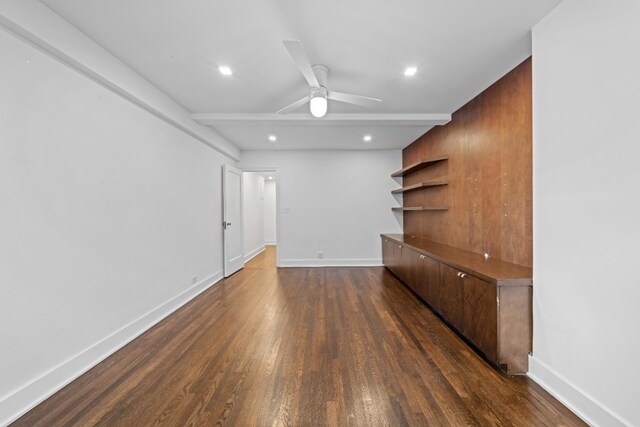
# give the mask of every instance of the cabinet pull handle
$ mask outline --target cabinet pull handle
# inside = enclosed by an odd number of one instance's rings
[[[461,277],[461,272],[457,272],[457,276],[460,277]]]
[[[460,273],[460,277],[463,278],[467,275],[464,273]]]

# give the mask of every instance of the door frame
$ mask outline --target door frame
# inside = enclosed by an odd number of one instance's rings
[[[275,182],[276,186],[276,267],[281,267],[281,254],[279,248],[281,240],[281,226],[280,228],[281,220],[280,197],[280,183],[281,177],[279,171],[277,167],[258,167],[256,168],[242,168],[241,170],[244,172],[256,172],[261,173],[268,172],[272,172],[276,178]]]
[[[223,164],[222,171],[222,218],[223,253],[223,276],[227,277],[243,268],[244,268],[244,222],[243,183],[243,170],[228,164]],[[228,240],[226,236],[226,223],[228,219],[227,214],[226,191],[227,170],[228,170],[234,173],[239,173],[240,179],[240,220],[240,235],[241,251],[242,267],[229,274],[228,261]]]

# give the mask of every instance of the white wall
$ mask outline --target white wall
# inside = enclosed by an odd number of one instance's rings
[[[230,160],[187,134],[2,30],[0,25],[0,245],[0,425],[14,418],[221,277],[222,263],[221,164]],[[197,274],[196,287],[191,281]]]
[[[266,244],[277,244],[276,212],[276,182],[273,180],[266,180],[264,188],[264,239]]]
[[[243,151],[239,167],[250,169],[259,168],[276,168],[278,172],[280,209],[278,252],[282,266],[315,265],[381,265],[381,252],[380,233],[398,233],[402,231],[398,217],[390,209],[399,203],[389,192],[400,185],[391,178],[390,174],[401,168],[401,150],[353,151],[328,151]],[[322,253],[323,259],[318,258],[318,252]]]
[[[534,341],[530,375],[550,389],[591,422],[601,426],[640,425],[637,388],[640,381],[640,343],[638,339],[640,282],[636,268],[640,236],[640,3],[636,0],[565,0],[533,29],[534,163]]]
[[[0,25],[8,29],[49,54],[65,63],[70,67],[124,98],[129,100],[151,114],[163,120],[197,140],[211,147],[234,160],[239,160],[240,150],[210,127],[203,126],[190,119],[190,112],[103,48],[46,6],[37,0],[1,0],[0,5]]]
[[[252,258],[264,250],[265,221],[264,218],[264,186],[265,178],[254,172],[243,172],[243,192],[242,196],[243,200],[243,225],[245,262]]]

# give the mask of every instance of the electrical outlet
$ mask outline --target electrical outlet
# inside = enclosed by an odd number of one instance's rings
[[[192,278],[191,282],[192,284],[196,284],[198,281],[198,275],[193,275]]]
[[[324,253],[322,252],[318,252],[317,254],[317,258],[320,259],[324,259]]]

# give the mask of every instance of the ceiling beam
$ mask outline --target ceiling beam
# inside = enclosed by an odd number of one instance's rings
[[[444,125],[451,120],[451,114],[328,114],[322,118],[315,118],[309,114],[239,114],[217,113],[197,113],[190,115],[192,119],[201,124],[211,126],[219,126],[240,125],[245,126],[271,124],[276,124],[282,126],[364,126],[431,126]]]
[[[137,73],[75,27],[55,13],[47,6],[35,0],[0,0],[0,30],[6,30],[36,47],[69,68],[94,81],[128,101],[226,156],[236,161],[240,160],[240,149],[210,127],[205,127],[193,122],[186,109]]]

